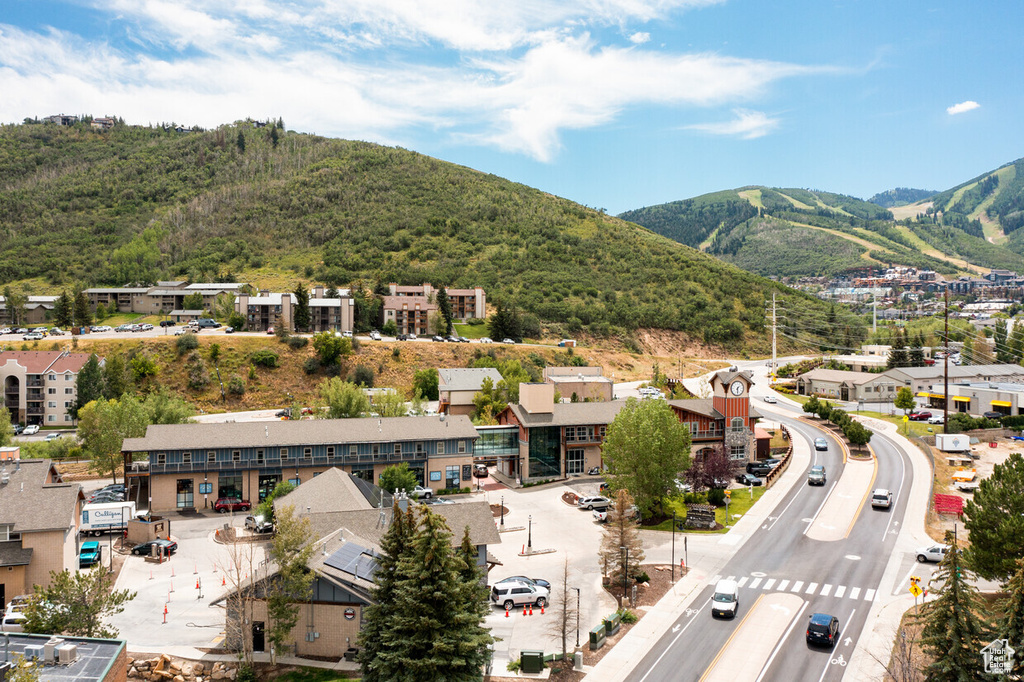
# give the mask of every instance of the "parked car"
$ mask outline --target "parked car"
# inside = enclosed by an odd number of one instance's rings
[[[225,328],[225,333],[228,334],[232,334],[236,331],[234,327],[230,326],[229,326]]]
[[[162,327],[172,327],[176,326],[176,321],[172,320],[161,320],[158,324]]]
[[[749,473],[741,473],[735,477],[736,482],[746,486],[761,486],[763,483],[761,479],[754,475]]]
[[[268,326],[267,331],[266,329],[266,334],[271,335],[275,335],[276,331],[274,326]]]
[[[539,586],[530,585],[520,582],[510,582],[492,586],[490,597],[491,601],[507,610],[520,606],[530,604],[540,607],[546,606],[549,593],[547,589]]]
[[[872,494],[871,503],[872,508],[881,508],[888,509],[891,507],[893,498],[892,492],[886,489],[875,489]]]
[[[416,485],[411,491],[408,491],[408,494],[416,498],[422,497],[425,499],[429,499],[433,496],[433,491],[429,488],[420,485]]]
[[[765,476],[771,471],[772,467],[763,462],[747,462],[745,473],[757,476]]]
[[[417,340],[418,336],[414,333],[409,333],[407,336],[408,340]]]
[[[173,333],[175,336],[179,336],[183,335],[187,333],[193,333],[191,329],[187,327],[183,328],[176,328]]]
[[[1005,416],[1007,416],[1002,413],[994,411],[987,411],[982,414],[983,418],[998,420]]]
[[[828,451],[828,443],[826,439],[822,437],[819,437],[814,440],[814,445],[816,450],[821,451]]]
[[[399,333],[401,334],[397,334],[396,339],[398,341],[404,341],[408,340],[408,335],[404,333]]]
[[[777,404],[777,399],[772,395],[766,395],[763,399],[765,403],[773,404]]]
[[[19,424],[14,424],[13,427],[14,431],[14,435],[18,435],[22,434],[25,428],[23,425]]]
[[[59,433],[50,433],[45,436],[44,440],[48,442],[61,438],[63,434]]]
[[[551,588],[550,582],[543,579],[535,578],[531,578],[523,576],[511,576],[495,583],[496,585],[500,585],[512,582],[521,582],[528,585],[537,586],[547,589]]]
[[[201,328],[218,328],[222,325],[211,318],[198,318],[194,324]]]
[[[108,332],[112,331],[112,327],[105,325],[101,325],[93,328],[92,327],[92,331],[97,333]]]
[[[114,331],[117,333],[126,332],[130,331],[132,325],[127,324],[123,324],[116,327]]]
[[[592,513],[595,520],[600,523],[603,523],[607,521],[611,508],[605,509],[594,509]],[[639,514],[639,511],[636,505],[631,505],[627,510],[627,517],[632,518]]]
[[[49,330],[49,335],[54,336],[61,336],[65,334],[65,332],[59,328],[57,326]]]
[[[483,337],[479,339],[479,343],[489,344],[493,343],[492,339],[489,337]]]
[[[23,341],[36,341],[41,340],[45,337],[42,333],[33,331],[23,335]]]
[[[503,345],[504,344],[512,344],[512,345],[516,344],[516,341],[510,338],[507,337],[502,340]]]
[[[454,343],[458,343],[459,341],[459,337],[453,334],[453,335],[448,336],[446,340],[448,342]]]
[[[31,424],[24,427],[23,435],[34,435],[38,433],[40,429],[39,425]]]
[[[374,330],[370,332],[369,336],[371,340],[375,340],[377,341],[381,340],[381,335],[378,331]]]
[[[24,632],[24,621],[28,618],[23,612],[13,612],[5,614],[0,622],[0,631],[7,632]]]
[[[949,549],[949,545],[941,544],[936,544],[920,548],[916,552],[917,561],[921,563],[928,562],[940,562],[944,557],[946,553]]]
[[[829,647],[833,647],[839,636],[839,622],[838,618],[829,614],[819,613],[815,613],[809,617],[809,621],[806,633],[806,643],[815,645],[824,644]]]
[[[0,328],[0,335],[5,334],[10,334],[12,333],[12,329],[8,327],[4,327]]]
[[[79,567],[84,568],[92,566],[99,562],[100,558],[100,547],[98,541],[88,541],[82,543],[79,555]]]
[[[484,478],[488,477],[489,473],[487,466],[483,464],[475,464],[473,471],[473,476],[479,478]]]
[[[138,544],[133,547],[131,551],[133,555],[148,555],[152,553],[152,547],[157,546],[162,553],[167,555],[175,553],[177,547],[177,543],[166,539],[155,539]]]
[[[261,515],[259,516],[250,515],[245,518],[244,525],[245,529],[249,530],[256,533],[268,533],[274,531],[274,525],[268,520]]]
[[[935,415],[928,418],[926,423],[933,424],[944,424],[944,419],[943,415]]]
[[[438,335],[434,335],[432,338],[433,343],[434,342],[444,342],[445,340],[443,336]]]
[[[825,466],[815,465],[817,466],[812,466],[808,474],[808,485],[817,485],[824,486],[827,481]]]
[[[926,421],[934,415],[929,411],[912,411],[909,415],[909,420],[918,421]]]
[[[607,509],[611,502],[608,498],[601,496],[587,496],[579,498],[577,505],[580,509],[592,510],[595,509]]]
[[[249,511],[251,507],[250,501],[237,498],[225,498],[219,498],[214,505],[214,510],[219,513],[224,513],[238,511]]]

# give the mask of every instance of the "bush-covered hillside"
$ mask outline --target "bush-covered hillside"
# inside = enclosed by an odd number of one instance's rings
[[[868,201],[885,208],[889,208],[911,204],[918,202],[933,196],[937,192],[930,190],[917,189],[900,187],[893,189],[878,193],[871,197]]]
[[[491,302],[501,298],[546,321],[603,334],[642,327],[681,330],[702,341],[735,346],[764,341],[764,303],[775,291],[800,306],[820,307],[815,301],[634,225],[528,187],[402,149],[293,133],[241,123],[205,132],[177,133],[171,129],[118,126],[106,133],[92,131],[84,123],[66,129],[48,123],[0,127],[0,284],[39,276],[55,286],[142,283],[173,277],[199,281],[241,279],[258,267],[294,274],[294,281],[321,281],[341,287],[356,282],[434,283],[460,287],[484,286]]]

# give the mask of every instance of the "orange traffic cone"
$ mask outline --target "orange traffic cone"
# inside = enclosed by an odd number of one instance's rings
[[[226,578],[222,576],[222,586],[225,586],[226,584]]]
[[[196,588],[197,590],[200,589],[200,585],[198,577],[196,583]]]
[[[505,617],[508,618],[509,618],[509,609],[506,608],[506,613]]]
[[[533,614],[533,608],[532,603],[529,608],[529,615],[532,616]]]
[[[527,614],[527,607],[524,603],[523,614],[523,616],[526,616]]]
[[[543,604],[541,607],[541,614],[542,616],[545,612]]]

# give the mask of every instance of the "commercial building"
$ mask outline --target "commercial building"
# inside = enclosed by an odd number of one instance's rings
[[[543,378],[544,382],[553,384],[563,401],[567,400],[571,402],[602,401],[607,402],[614,399],[614,384],[612,380],[602,375],[602,369],[598,367],[545,367],[543,371]]]
[[[438,368],[439,405],[438,410],[443,413],[471,415],[475,409],[473,398],[482,388],[485,380],[490,379],[492,383],[492,387],[496,387],[502,379],[500,372],[494,368]]]
[[[27,425],[34,424],[44,427],[72,426],[73,422],[68,410],[77,400],[77,379],[78,373],[91,356],[85,353],[72,353],[64,351],[0,351],[0,384],[3,390],[3,400],[14,422]]]
[[[1024,383],[1012,383],[966,382],[958,381],[949,385],[950,396],[952,400],[949,411],[978,415],[988,412],[995,412],[1007,416],[1021,414],[1021,410],[1024,405]],[[935,410],[944,410],[947,402],[944,383],[933,384],[927,391],[921,391],[916,394],[919,403]]]
[[[945,369],[940,363],[933,366],[896,368],[877,374],[837,370],[815,369],[798,376],[796,380],[796,392],[801,395],[810,395],[851,402],[893,402],[900,387],[908,387],[914,394],[929,393],[932,385],[942,382]],[[986,365],[949,365],[948,374],[951,381],[959,383],[1024,383],[1024,367],[1008,364]]]
[[[125,439],[122,449],[127,477],[133,489],[142,491],[153,512],[210,508],[220,497],[240,497],[257,504],[285,479],[299,486],[333,467],[375,483],[386,466],[406,462],[421,484],[435,490],[462,487],[471,479],[476,430],[467,416],[453,416],[306,420],[240,423],[149,425],[145,437]]]

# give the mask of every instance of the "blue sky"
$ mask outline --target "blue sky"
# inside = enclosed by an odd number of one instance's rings
[[[117,115],[137,125],[172,121],[209,127],[247,117],[283,117],[289,129],[400,146],[515,180],[611,213],[749,184],[821,189],[864,197],[897,186],[942,190],[1024,155],[1024,42],[1024,4],[1017,0],[976,2],[900,0],[586,0],[491,2],[458,0],[0,0],[0,122],[58,113]]]

